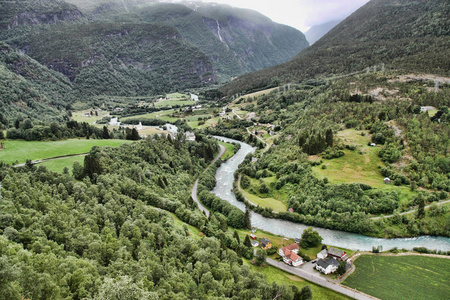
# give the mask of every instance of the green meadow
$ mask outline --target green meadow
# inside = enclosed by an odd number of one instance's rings
[[[362,255],[355,261],[356,271],[346,279],[343,284],[374,296],[381,299],[398,299],[433,300],[448,299],[450,294],[450,259],[422,256],[417,255],[403,256]]]
[[[126,140],[108,140],[86,139],[68,139],[70,140],[56,141],[44,141],[46,142],[36,141],[8,140],[4,141],[6,148],[0,151],[0,161],[12,164],[16,162],[19,163],[25,163],[27,159],[34,160],[39,160],[59,156],[80,154],[89,152],[92,147],[97,146],[109,146],[116,147],[122,145],[120,144],[131,142]]]

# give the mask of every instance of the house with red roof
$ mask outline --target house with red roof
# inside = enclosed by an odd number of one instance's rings
[[[294,266],[299,266],[303,264],[303,259],[298,254],[299,249],[298,244],[295,243],[290,245],[283,247],[279,249],[278,254],[283,257],[283,260],[286,264]]]

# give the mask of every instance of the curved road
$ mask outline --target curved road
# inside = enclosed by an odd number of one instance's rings
[[[191,191],[191,196],[193,200],[197,203],[198,207],[201,211],[205,213],[205,214],[209,219],[210,214],[209,210],[202,205],[198,199],[197,195],[198,185],[198,178],[195,182]],[[219,144],[220,150],[218,154],[213,160],[210,164],[205,170],[205,171],[221,157],[223,156],[226,150],[227,149],[223,146]]]

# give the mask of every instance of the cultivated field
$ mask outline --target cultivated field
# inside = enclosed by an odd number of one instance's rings
[[[0,160],[11,164],[16,162],[19,163],[24,163],[27,159],[34,160],[39,160],[59,156],[86,153],[94,146],[112,146],[114,147],[119,146],[124,143],[131,142],[126,140],[117,140],[75,139],[68,139],[70,140],[44,142],[9,140],[5,140],[5,149],[0,151]]]
[[[355,260],[356,270],[343,284],[382,299],[413,299],[417,300],[421,299],[432,300],[448,299],[450,294],[450,259],[421,256],[386,256],[364,255]]]

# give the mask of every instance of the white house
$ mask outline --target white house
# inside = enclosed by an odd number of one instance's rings
[[[196,137],[194,133],[192,132],[185,132],[185,136],[187,141],[195,141]]]
[[[328,256],[328,252],[327,249],[324,249],[318,253],[317,254],[317,258],[320,259],[324,259]]]
[[[191,100],[196,101],[200,100],[199,99],[197,95],[191,93],[190,96]]]
[[[321,259],[317,262],[315,268],[319,271],[325,274],[329,274],[335,272],[337,269],[339,265],[339,264],[336,259],[332,258],[328,260]]]
[[[283,257],[283,261],[287,264],[294,266],[294,267],[299,266],[303,264],[303,262],[302,258],[295,253],[288,250],[286,251],[289,251],[287,255]]]
[[[111,118],[110,123],[109,121],[109,125],[114,126],[120,126],[121,122],[118,121],[118,118]]]

